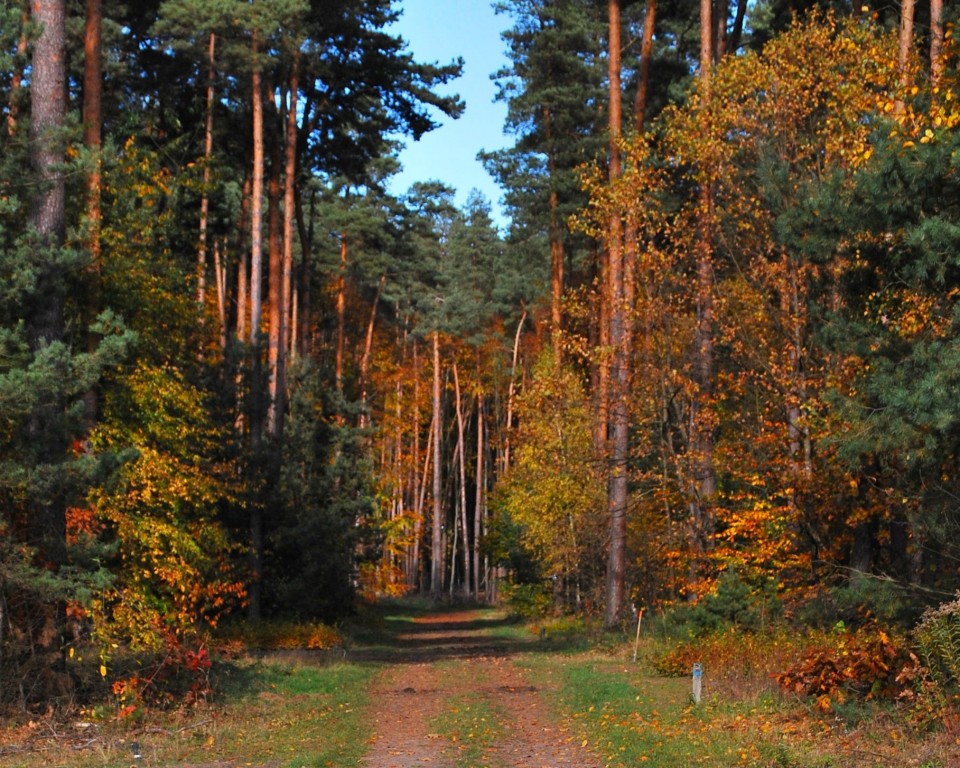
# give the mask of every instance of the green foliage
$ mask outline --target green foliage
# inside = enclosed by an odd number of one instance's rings
[[[943,694],[954,693],[960,686],[960,598],[942,604],[936,608],[927,610],[914,630],[913,636],[922,660],[927,670]]]
[[[92,439],[97,450],[122,452],[124,459],[114,483],[94,491],[90,497],[106,539],[116,543],[117,555],[112,564],[119,582],[97,601],[99,632],[129,642],[133,648],[160,649],[168,635],[190,634],[205,623],[213,624],[244,595],[234,566],[237,549],[218,520],[218,511],[234,497],[229,483],[232,465],[224,448],[230,445],[222,428],[211,421],[210,397],[188,382],[179,370],[141,363],[106,394],[101,422]]]
[[[501,585],[501,597],[513,615],[529,619],[534,619],[542,617],[548,614],[553,603],[553,598],[550,590],[542,583],[522,583],[508,582]]]
[[[687,636],[700,637],[733,629],[743,632],[756,632],[772,628],[783,618],[783,605],[772,582],[766,581],[759,587],[752,586],[743,580],[736,571],[726,571],[718,580],[714,589],[695,604],[677,606],[668,611],[658,622],[659,631],[668,636]]]
[[[585,594],[601,582],[597,564],[602,561],[602,521],[595,511],[603,507],[603,485],[594,452],[591,429],[592,419],[582,386],[572,370],[559,367],[552,353],[547,351],[536,364],[531,381],[518,402],[517,409],[520,422],[515,461],[508,474],[498,485],[495,508],[519,529],[520,543],[541,563],[542,577],[554,580],[558,596],[571,593]]]
[[[335,619],[352,610],[354,599],[353,579],[356,567],[356,546],[371,520],[374,502],[366,437],[361,431],[348,425],[340,415],[351,412],[321,380],[316,369],[304,361],[304,367],[293,374],[293,396],[285,430],[285,448],[280,473],[279,504],[273,511],[267,530],[269,558],[264,604],[275,614],[300,619]]]

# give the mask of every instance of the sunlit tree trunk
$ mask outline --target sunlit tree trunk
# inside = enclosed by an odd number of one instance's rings
[[[274,407],[278,415],[277,420],[276,436],[281,438],[285,408],[287,356],[294,345],[290,343],[291,330],[296,327],[293,306],[293,249],[296,214],[297,157],[298,126],[297,122],[300,60],[298,48],[293,57],[289,86],[289,102],[287,106],[284,176],[281,303],[276,384]]]
[[[609,544],[606,580],[605,626],[612,627],[619,622],[624,603],[626,547],[626,526],[628,499],[628,363],[627,354],[629,350],[623,240],[623,223],[618,210],[613,210],[609,216],[607,239],[607,290],[610,325],[609,343],[611,348],[612,362],[609,384],[608,489]],[[608,0],[609,32],[609,179],[614,184],[621,174],[620,142],[622,121],[621,112],[620,0]]]
[[[358,381],[361,403],[366,406],[368,398],[368,384],[369,368],[372,352],[376,319],[381,298],[386,282],[387,277],[384,273],[379,279],[376,293],[372,304],[369,318],[366,329],[364,345],[358,367]],[[367,408],[363,407],[360,417],[360,425],[363,429],[368,425],[369,419]]]
[[[99,267],[100,248],[101,194],[102,103],[102,54],[101,50],[102,0],[86,0],[84,44],[84,68],[82,117],[84,146],[91,156],[92,165],[87,180],[87,209],[88,243],[92,262],[95,270]]]
[[[943,16],[943,0],[930,0],[930,78],[933,86],[938,86],[942,78],[943,68],[944,23]]]
[[[713,242],[713,187],[711,179],[712,170],[707,164],[700,168],[700,182],[696,252],[697,266],[697,315],[694,348],[695,363],[694,372],[697,389],[691,401],[689,436],[691,466],[689,470],[690,479],[689,498],[691,534],[694,560],[712,547],[713,521],[712,503],[715,492],[715,477],[713,465],[713,431],[711,418],[714,367]],[[710,0],[701,0],[701,31],[700,72],[703,130],[707,132],[711,97],[711,72],[713,64],[712,40],[709,31],[712,27]]]
[[[250,319],[249,338],[252,355],[250,431],[251,454],[256,457],[259,452],[262,438],[262,395],[259,382],[261,369],[259,347],[262,312],[262,269],[263,245],[262,241],[264,177],[264,154],[262,77],[256,60],[259,55],[258,37],[255,33],[252,48],[254,64],[251,82],[253,123],[253,161],[251,203],[251,247],[249,292],[250,296]],[[249,503],[250,531],[250,578],[248,612],[250,618],[256,622],[261,618],[262,608],[263,518],[261,505],[257,499],[251,499]]]
[[[204,152],[201,201],[200,206],[199,237],[197,261],[197,302],[199,309],[199,316],[202,324],[205,313],[208,235],[209,203],[209,192],[211,177],[211,165],[213,145],[216,48],[216,33],[211,31],[208,38],[208,60]]]
[[[520,341],[523,327],[528,314],[524,308],[518,323],[512,350],[511,365],[506,407],[504,447],[503,446],[501,473],[506,474],[510,467],[511,457],[510,457],[516,389],[516,377],[518,364]]]
[[[485,513],[486,490],[484,452],[485,448],[485,436],[484,399],[482,394],[478,393],[477,398],[477,434],[476,457],[475,484],[476,489],[475,498],[472,556],[473,560],[473,574],[474,578],[473,591],[474,599],[479,600],[481,588],[480,549]]]
[[[463,541],[462,549],[463,553],[463,586],[465,594],[469,592],[472,579],[467,508],[466,481],[465,432],[463,413],[463,403],[457,363],[453,363],[453,372],[455,393],[455,411],[457,426],[459,492],[460,520],[462,529]]]
[[[278,402],[283,352],[283,335],[285,310],[283,292],[283,254],[281,212],[281,197],[283,165],[282,148],[279,140],[275,136],[271,143],[270,173],[268,183],[268,290],[267,361],[268,386],[266,408],[266,433],[274,438],[279,438],[282,421],[282,412],[277,408]],[[273,109],[272,116],[280,118]]]
[[[433,418],[432,425],[433,447],[433,500],[431,554],[431,567],[430,590],[433,595],[439,595],[443,588],[443,559],[442,555],[443,533],[442,488],[442,412],[440,354],[439,331],[434,331],[432,335],[433,365],[433,393],[432,400]]]
[[[347,252],[347,232],[342,232],[340,238],[340,267],[337,280],[336,297],[336,308],[337,324],[334,373],[336,390],[342,396],[344,388],[343,382],[345,350],[346,278],[348,251]]]

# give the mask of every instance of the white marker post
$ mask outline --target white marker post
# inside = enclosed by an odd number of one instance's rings
[[[640,631],[643,613],[643,607],[639,611],[634,653],[633,656],[633,661],[635,664],[637,660]]]
[[[695,704],[699,704],[701,700],[702,682],[702,663],[694,663],[692,674],[692,696]]]

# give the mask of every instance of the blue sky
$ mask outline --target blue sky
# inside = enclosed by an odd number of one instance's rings
[[[420,61],[446,63],[460,55],[464,60],[464,75],[444,89],[443,93],[458,93],[467,106],[458,120],[443,119],[443,124],[417,141],[406,139],[406,148],[398,155],[404,170],[393,179],[388,189],[395,194],[403,194],[417,181],[439,180],[457,189],[457,205],[463,205],[472,189],[477,189],[492,203],[495,222],[504,226],[498,203],[501,191],[476,158],[478,151],[497,149],[512,143],[502,132],[507,106],[501,102],[494,103],[496,88],[490,76],[506,64],[505,47],[499,33],[511,25],[509,16],[494,14],[491,0],[400,0],[396,6],[403,14],[391,31],[405,39],[415,58]]]

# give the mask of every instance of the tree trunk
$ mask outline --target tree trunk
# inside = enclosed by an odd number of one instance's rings
[[[60,269],[61,250],[65,240],[65,178],[62,169],[66,154],[63,131],[66,115],[66,55],[65,26],[66,12],[64,0],[33,0],[31,5],[33,21],[39,31],[32,56],[30,146],[34,193],[29,214],[29,222],[35,229],[38,240],[31,265],[37,277],[37,292],[25,320],[25,328],[30,352],[36,356],[51,345],[62,341],[65,333],[63,276]],[[66,504],[60,479],[39,498],[30,498],[27,523],[30,544],[37,548],[38,560],[56,571],[67,562],[66,527]],[[67,459],[69,444],[64,422],[64,403],[46,402],[33,409],[27,424],[28,437],[39,468],[63,465]],[[63,650],[59,641],[64,627],[65,607],[62,598],[40,598],[38,609],[43,624],[34,640],[37,649],[53,660]]]
[[[610,324],[609,341],[613,360],[608,388],[608,446],[609,460],[608,494],[609,546],[607,564],[604,625],[609,628],[619,623],[624,602],[626,549],[626,527],[628,492],[627,454],[628,444],[628,362],[626,354],[629,334],[626,318],[623,224],[619,211],[614,209],[609,216],[607,242],[608,263],[607,288]],[[609,38],[609,177],[612,185],[621,175],[620,145],[622,118],[621,113],[620,0],[608,0]]]
[[[465,430],[464,424],[461,389],[459,379],[457,362],[454,362],[453,366],[458,446],[459,501],[463,539],[463,592],[468,595],[472,579],[467,508],[466,485]]]
[[[648,100],[650,67],[652,56],[653,38],[656,16],[656,0],[646,0],[645,6],[638,77],[638,86],[634,106],[634,127],[636,132],[639,136],[644,130]]]
[[[268,184],[268,318],[267,341],[268,388],[266,408],[266,424],[267,434],[274,438],[279,436],[282,415],[277,408],[277,401],[280,384],[279,372],[282,359],[284,315],[283,286],[283,256],[281,214],[280,210],[283,166],[281,146],[276,137],[271,143],[270,174]],[[280,120],[274,109],[272,114]]]
[[[565,282],[565,252],[563,239],[564,225],[560,219],[558,191],[552,186],[548,197],[549,215],[549,226],[548,233],[551,262],[551,338],[558,360],[562,359],[562,300]],[[543,120],[546,144],[550,148],[547,159],[548,177],[551,186],[556,184],[556,164],[553,152],[552,113],[549,107],[544,107],[543,112]]]
[[[287,115],[284,180],[283,217],[283,245],[280,326],[279,331],[280,340],[276,374],[277,382],[274,404],[278,416],[275,437],[282,439],[286,389],[287,354],[293,347],[289,339],[295,320],[292,306],[293,252],[294,228],[296,216],[297,156],[298,127],[297,123],[300,57],[298,48],[294,55],[289,83],[289,100]]]
[[[439,332],[434,331],[432,335],[433,353],[433,395],[432,399],[433,417],[432,427],[433,431],[433,496],[431,568],[430,590],[433,595],[439,595],[443,588],[443,561],[442,554],[443,530],[442,489],[442,412]]]
[[[943,0],[930,0],[930,74],[931,82],[934,87],[938,86],[941,80],[943,71],[943,58],[942,54],[944,41]]]
[[[476,447],[475,500],[472,555],[473,561],[473,598],[479,601],[481,588],[480,565],[480,544],[483,533],[482,527],[485,514],[485,506],[486,490],[484,457],[485,445],[484,399],[482,394],[478,393],[477,398],[477,443]]]
[[[369,419],[366,408],[368,395],[368,375],[373,343],[376,318],[380,301],[386,282],[387,277],[385,273],[379,278],[377,290],[371,308],[369,319],[366,330],[364,346],[358,368],[358,380],[361,402],[363,406],[360,416],[360,428],[366,428]]]
[[[510,467],[510,454],[512,439],[513,417],[516,389],[516,374],[518,363],[520,340],[523,326],[527,316],[526,310],[524,309],[518,322],[513,345],[510,376],[508,387],[505,422],[505,433],[501,474],[506,474]]]
[[[344,387],[345,328],[346,301],[345,297],[347,262],[347,232],[342,232],[340,238],[340,268],[338,273],[336,293],[336,305],[337,329],[335,355],[335,384],[338,394],[343,395]]]
[[[88,242],[94,271],[99,271],[101,209],[100,205],[102,128],[102,54],[101,50],[102,0],[86,0],[86,8],[84,42],[84,67],[82,115],[84,148],[90,153],[92,165],[87,180],[87,210]]]
[[[205,317],[207,260],[209,205],[209,191],[211,179],[211,165],[213,145],[215,87],[216,67],[216,33],[211,31],[208,38],[208,58],[204,152],[197,259],[197,303],[201,325]]]
[[[259,68],[255,62],[252,75],[253,159],[251,210],[250,312],[249,340],[252,352],[250,435],[251,454],[256,461],[262,440],[262,393],[260,389],[260,356],[259,347],[262,311],[262,267],[263,247],[262,240],[264,176],[264,150],[262,80]],[[262,509],[258,499],[250,498],[249,503],[250,531],[250,581],[248,611],[249,619],[258,622],[262,614],[263,518]],[[254,33],[253,46],[254,61],[259,54],[258,36]]]
[[[701,166],[700,176],[697,245],[697,318],[694,343],[696,392],[692,398],[690,417],[690,483],[688,504],[690,509],[691,541],[695,558],[712,548],[713,521],[712,500],[715,494],[715,476],[713,466],[713,433],[710,412],[713,387],[713,246],[713,201],[712,168]],[[708,109],[711,99],[711,74],[713,59],[711,35],[711,0],[701,0],[701,28],[700,73],[703,122],[709,120]],[[706,123],[703,128],[705,133],[710,128]]]
[[[901,0],[901,9],[898,39],[899,44],[898,59],[898,65],[900,80],[901,92],[906,93],[907,89],[912,85],[913,79],[910,60],[910,56],[913,44],[914,32],[915,0]],[[898,98],[895,104],[895,111],[898,115],[903,111],[904,105],[902,98]]]
[[[295,184],[295,210],[297,226],[301,245],[301,262],[298,274],[298,311],[297,336],[299,341],[298,354],[302,356],[308,356],[312,349],[311,287],[312,249],[314,225],[313,209],[316,198],[315,193],[311,192],[310,205],[310,222],[308,227],[305,223],[302,201],[299,191],[299,186]]]

